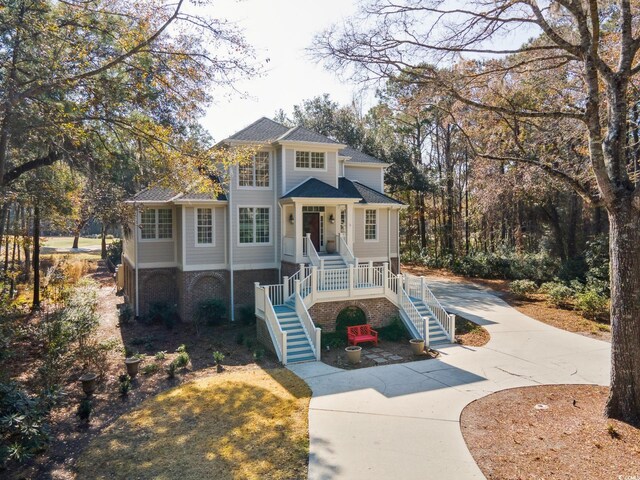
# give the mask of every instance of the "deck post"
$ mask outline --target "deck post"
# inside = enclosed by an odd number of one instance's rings
[[[258,298],[257,292],[260,287],[260,286],[259,282],[254,282],[254,292],[255,298]],[[258,305],[256,302],[255,309],[256,311],[259,307],[263,313],[265,310],[264,301],[262,305]],[[262,297],[263,299],[264,300],[264,297]]]
[[[305,266],[307,266],[303,263],[300,263],[299,266],[300,273],[300,277],[301,279],[305,278]]]
[[[397,274],[397,286],[398,304],[401,305],[402,303],[403,280],[403,275],[399,274],[398,276]]]
[[[283,302],[289,297],[290,293],[288,290],[289,290],[289,276],[283,276]]]
[[[389,270],[388,272],[389,263],[384,261],[383,266],[383,280],[382,278],[383,286],[383,291],[385,296],[387,296],[387,292],[389,287],[388,283],[388,279],[389,275],[388,276]]]
[[[299,296],[300,294],[300,280],[295,280],[294,285],[294,289],[296,296]]]
[[[372,285],[373,285],[374,280],[373,277],[373,261],[369,261],[368,264],[368,283]]]
[[[420,300],[422,300],[425,304],[427,303],[425,299],[425,280],[423,276],[421,276],[420,279],[420,296],[421,296]]]
[[[312,301],[315,301],[316,293],[318,288],[317,267],[312,265],[311,270],[311,295]]]
[[[349,265],[348,276],[348,280],[349,286],[348,284],[349,291],[349,293],[350,297],[353,293],[354,285],[354,267],[353,265]]]
[[[429,348],[429,322],[427,317],[422,317],[424,333],[425,346],[428,351]]]

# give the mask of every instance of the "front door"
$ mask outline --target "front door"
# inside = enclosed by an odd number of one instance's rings
[[[320,251],[320,214],[317,212],[304,212],[303,215],[303,233],[306,238],[308,232],[316,251]]]

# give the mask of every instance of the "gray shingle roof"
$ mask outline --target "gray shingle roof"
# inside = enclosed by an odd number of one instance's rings
[[[292,198],[296,197],[301,198],[352,198],[357,199],[362,197],[357,192],[351,191],[349,192],[338,189],[330,185],[315,178],[310,178],[282,197],[283,198]]]
[[[155,186],[152,187],[149,187],[141,191],[132,197],[129,201],[142,202],[164,202],[168,201],[180,192],[170,188]]]
[[[359,151],[351,147],[346,147],[348,148],[343,149],[338,152],[340,156],[352,157],[346,162],[351,163],[364,163],[381,164],[385,165],[388,163],[369,155]]]
[[[292,128],[283,135],[276,140],[281,141],[293,141],[308,142],[332,144],[338,144],[338,142],[318,133],[312,131],[302,126]]]
[[[343,177],[339,179],[339,190],[351,196],[351,198],[356,197],[361,198],[360,204],[384,204],[403,205],[403,203],[392,198],[384,194],[362,184],[356,181],[352,181]]]
[[[243,129],[229,137],[227,140],[251,141],[262,142],[272,142],[290,130],[289,128],[264,116]]]

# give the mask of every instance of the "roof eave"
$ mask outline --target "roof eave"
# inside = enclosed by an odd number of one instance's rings
[[[273,143],[285,146],[296,146],[298,145],[303,146],[307,146],[320,147],[325,148],[330,147],[331,149],[340,150],[347,146],[343,144],[334,143],[318,142],[314,142],[294,140],[278,140]]]

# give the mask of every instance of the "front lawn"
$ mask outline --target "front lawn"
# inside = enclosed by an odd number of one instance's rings
[[[78,461],[78,478],[107,479],[168,479],[179,478],[183,480],[208,478],[277,479],[306,478],[308,451],[308,408],[311,392],[305,382],[286,369],[254,369],[230,372],[202,378],[167,391],[145,401],[136,410],[124,415],[91,442]]]

